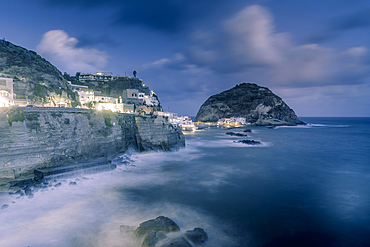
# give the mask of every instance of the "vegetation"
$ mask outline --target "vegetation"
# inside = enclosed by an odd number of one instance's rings
[[[105,125],[108,127],[113,127],[113,123],[112,125],[111,120],[109,112],[103,112],[103,116],[105,121]]]
[[[23,112],[20,108],[16,106],[13,106],[8,109],[7,114],[8,121],[10,126],[12,126],[12,122],[16,122],[21,121],[22,123],[25,119],[24,113]]]

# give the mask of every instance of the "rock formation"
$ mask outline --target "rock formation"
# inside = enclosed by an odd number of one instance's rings
[[[145,116],[115,113],[108,111],[101,112],[75,108],[47,108],[25,107],[23,108],[11,108],[6,112],[4,108],[0,108],[0,134],[1,138],[0,159],[0,186],[3,179],[14,180],[28,179],[32,177],[35,169],[61,166],[81,162],[86,162],[100,158],[109,159],[125,152],[129,147],[139,151],[162,150],[166,151],[176,149],[185,145],[185,139],[180,129],[172,126],[165,117],[157,116]]]
[[[142,243],[141,247],[186,247],[199,246],[208,240],[208,236],[206,232],[201,228],[194,228],[193,230],[189,230],[184,233],[180,233],[180,227],[172,220],[164,216],[160,216],[155,219],[150,220],[142,223],[139,226],[134,232],[137,238],[141,239]],[[120,226],[121,232],[126,232],[129,227],[125,226]],[[172,235],[167,235],[168,233],[172,233]]]
[[[246,118],[247,122],[252,124],[264,126],[265,125],[289,125],[304,124],[298,118],[294,112],[283,100],[268,89],[251,83],[243,83],[233,88],[212,96],[205,101],[198,111],[195,121],[206,122],[217,122],[220,118],[241,117]]]

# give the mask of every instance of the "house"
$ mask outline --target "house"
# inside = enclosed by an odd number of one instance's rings
[[[12,78],[0,77],[0,107],[9,107],[9,106],[14,104],[13,85],[13,80]]]
[[[143,105],[144,99],[145,94],[144,93],[140,93],[138,89],[125,89],[124,91],[123,89],[122,97],[123,103],[129,104],[142,105]]]

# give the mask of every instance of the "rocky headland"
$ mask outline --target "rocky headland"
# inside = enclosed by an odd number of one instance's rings
[[[262,87],[252,83],[243,83],[235,87],[212,96],[207,99],[200,108],[195,119],[196,122],[216,122],[222,118],[241,117],[246,118],[247,123],[259,126],[263,126],[292,125],[303,124],[303,122],[299,120],[294,111],[278,96],[266,87]]]
[[[0,186],[2,190],[7,190],[10,186],[9,182],[16,180],[20,181],[33,178],[35,169],[43,168],[58,167],[81,162],[87,162],[98,159],[109,160],[131,148],[138,151],[146,151],[155,150],[168,151],[177,149],[185,145],[185,138],[180,129],[172,126],[166,117],[158,116],[147,116],[117,113],[106,111],[96,111],[87,109],[69,108],[61,108],[16,107],[8,109],[0,107],[0,135],[1,139],[0,158]]]

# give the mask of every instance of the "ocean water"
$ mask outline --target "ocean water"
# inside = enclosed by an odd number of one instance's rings
[[[262,145],[252,146],[236,142],[246,138],[224,135],[227,131],[215,128],[186,133],[186,147],[176,152],[128,153],[115,160],[119,167],[113,171],[58,180],[50,185],[61,182],[59,186],[37,191],[32,198],[0,193],[0,205],[7,204],[7,208],[0,210],[0,246],[141,246],[131,232],[120,232],[120,225],[136,227],[142,222],[163,215],[172,218],[183,231],[197,227],[203,227],[210,237],[204,246],[216,247],[257,246],[370,246],[370,118],[302,118],[308,125],[270,129],[263,127],[251,127],[252,131],[247,138],[260,141]],[[230,131],[242,133],[242,129],[235,129]],[[68,185],[72,181],[78,185]]]

